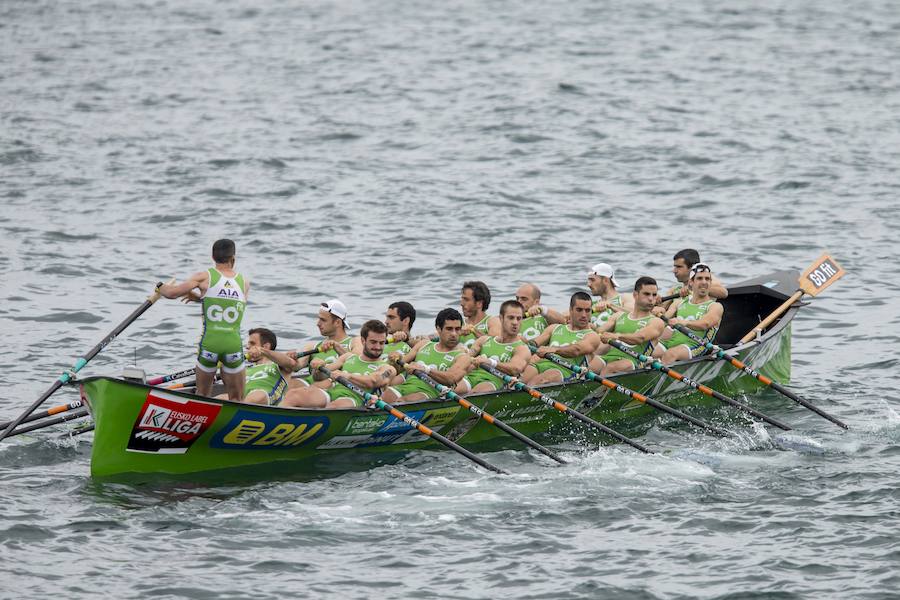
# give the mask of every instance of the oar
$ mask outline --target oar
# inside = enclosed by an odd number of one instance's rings
[[[30,422],[79,408],[83,406],[81,400],[77,400],[67,404],[59,405],[38,413],[32,414],[23,420],[20,424]],[[8,420],[8,422],[0,423],[0,429],[4,429],[13,422]]]
[[[743,344],[754,338],[764,330],[805,294],[815,297],[821,292],[843,276],[846,272],[836,261],[827,254],[824,254],[807,268],[800,277],[798,281],[799,289],[787,300],[771,313],[741,339],[739,344]]]
[[[791,430],[791,427],[772,417],[766,415],[746,404],[723,394],[680,373],[664,365],[660,361],[636,351],[618,340],[610,340],[608,344],[637,359],[643,363],[647,363],[649,367],[662,373],[708,396],[713,397],[761,420],[783,430]]]
[[[677,293],[665,296],[659,298],[659,303],[661,304],[678,298],[681,297],[681,293]]]
[[[544,357],[558,365],[583,375],[590,380],[595,381],[621,394],[685,421],[716,435],[724,437],[730,435],[725,430],[718,428],[658,401],[650,397],[625,387],[611,380],[602,377],[583,367],[569,363],[557,355],[553,354],[548,354]]]
[[[486,469],[501,474],[508,474],[507,472],[489,463],[437,432],[430,429],[413,418],[385,402],[380,397],[365,390],[344,377],[333,377],[333,379],[359,395],[365,400],[369,408],[376,407],[390,414],[396,418],[413,427],[423,434],[437,441]],[[330,378],[332,378],[331,372],[324,366],[319,369]]]
[[[578,411],[566,405],[543,394],[532,387],[528,386],[517,379],[487,364],[482,364],[481,367],[517,390],[524,391],[534,398],[572,418],[576,419],[599,431],[633,447],[645,453],[653,454],[653,451],[623,435],[609,427],[598,422]]]
[[[696,333],[686,326],[670,324],[670,326],[693,340],[701,344],[718,359],[723,360],[785,396],[844,429],[850,429],[846,424],[807,401],[797,396],[775,381],[760,373],[736,358],[726,353],[724,349],[708,340],[699,337]],[[661,318],[668,323],[669,319],[663,316]]]
[[[195,368],[191,368],[179,372],[157,377],[147,380],[148,385],[154,386],[166,383],[178,379],[191,376],[195,374]]]
[[[98,354],[124,330],[154,304],[160,298],[159,288],[164,284],[160,281],[156,286],[154,292],[146,299],[144,303],[133,312],[111,332],[82,357],[78,359],[71,369],[60,375],[50,388],[25,411],[8,425],[0,434],[0,442],[4,439],[48,398],[60,388],[74,378],[75,374],[81,369],[93,358]]]
[[[89,415],[87,408],[80,408],[72,412],[63,414],[54,418],[32,424],[27,426],[19,427],[10,433],[7,437],[15,436],[46,427],[47,427],[83,417]]]
[[[530,447],[562,464],[569,464],[552,451],[517,431],[508,425],[457,394],[447,386],[441,384],[421,370],[416,370],[415,375],[420,379],[437,390],[439,394],[456,401],[462,406],[474,414]]]

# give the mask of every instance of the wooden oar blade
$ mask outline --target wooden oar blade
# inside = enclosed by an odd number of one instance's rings
[[[811,296],[815,296],[841,278],[846,272],[831,256],[826,253],[814,262],[801,276],[799,280],[800,289]]]

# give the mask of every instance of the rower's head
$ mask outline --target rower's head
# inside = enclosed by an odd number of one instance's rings
[[[693,292],[698,293],[702,296],[706,296],[712,281],[712,277],[711,268],[707,264],[700,262],[696,262],[692,267],[690,271],[690,276],[691,288]]]
[[[327,338],[346,331],[346,326],[347,310],[344,304],[339,300],[334,299],[321,303],[318,313],[317,326],[321,334]]]
[[[438,313],[435,320],[435,326],[441,345],[448,349],[453,349],[458,344],[463,324],[463,317],[457,310],[450,308],[445,308]]]
[[[691,267],[700,261],[700,257],[697,250],[688,248],[680,251],[673,256],[673,267],[672,272],[678,282],[684,284],[689,281],[689,275]]]
[[[275,350],[277,345],[277,339],[275,334],[270,330],[266,328],[254,328],[249,331],[247,342],[247,350],[255,348],[264,348],[270,350]]]
[[[362,352],[365,358],[372,360],[376,360],[382,355],[386,342],[388,331],[387,326],[382,322],[378,320],[369,320],[364,323],[360,330],[360,334],[363,344]]]
[[[501,304],[500,311],[501,329],[503,336],[507,338],[518,336],[525,311],[524,307],[518,300],[507,300]]]
[[[386,311],[385,322],[389,334],[397,332],[410,332],[416,317],[416,312],[414,308],[410,303],[403,301],[391,303]]]
[[[460,306],[465,317],[471,318],[487,310],[490,304],[491,296],[489,289],[486,284],[480,281],[468,281],[463,284],[461,292]]]
[[[614,270],[608,263],[598,263],[592,267],[588,273],[587,280],[587,284],[593,295],[598,296],[610,291],[614,291],[618,284],[614,276]]]
[[[637,279],[634,286],[633,296],[636,308],[641,311],[649,311],[657,303],[658,295],[658,286],[656,280],[648,276],[642,276]]]
[[[541,296],[541,291],[537,285],[529,283],[525,283],[517,289],[515,299],[527,310],[531,308],[532,306],[540,304]]]
[[[587,329],[590,324],[592,308],[592,300],[590,295],[583,291],[577,291],[570,297],[569,312],[572,329],[577,330]]]
[[[212,258],[216,264],[226,264],[230,266],[234,265],[236,253],[236,249],[235,242],[229,239],[220,239],[215,241],[212,247]]]

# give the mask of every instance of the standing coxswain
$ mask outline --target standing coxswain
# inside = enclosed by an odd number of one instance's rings
[[[236,252],[235,243],[229,239],[220,239],[213,244],[212,251],[214,267],[195,273],[182,283],[164,284],[158,289],[161,295],[169,299],[180,298],[201,303],[203,327],[198,349],[196,371],[196,390],[199,395],[207,396],[211,394],[216,372],[221,362],[221,375],[229,400],[240,401],[244,398],[245,372],[244,353],[240,330],[249,291],[249,280],[234,270]]]

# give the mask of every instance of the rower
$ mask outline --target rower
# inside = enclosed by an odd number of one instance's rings
[[[421,340],[402,359],[407,376],[404,383],[386,388],[382,398],[386,403],[409,402],[439,397],[437,390],[413,374],[416,369],[424,370],[440,384],[453,388],[463,381],[470,365],[471,359],[465,348],[460,342],[460,336],[463,325],[463,316],[453,308],[445,308],[439,312],[435,320],[435,326],[439,341]],[[469,390],[466,382],[463,391],[457,393],[463,393]],[[393,359],[401,358],[398,353],[394,353]]]
[[[592,301],[590,295],[582,290],[571,295],[569,307],[570,323],[554,324],[547,327],[533,342],[538,348],[529,365],[523,373],[523,379],[529,386],[568,381],[576,377],[572,370],[564,368],[543,357],[547,354],[554,353],[568,360],[574,365],[585,366],[601,343],[600,338],[590,327]]]
[[[459,341],[468,348],[472,345],[477,338],[486,335],[498,335],[500,331],[499,318],[487,316],[486,312],[490,304],[491,296],[489,289],[486,284],[480,281],[468,281],[463,284],[461,292],[460,306],[466,322],[463,327]]]
[[[309,365],[313,359],[320,358],[327,364],[334,362],[340,356],[350,350],[353,338],[347,334],[347,308],[340,300],[334,299],[321,303],[318,310],[317,327],[320,333],[325,339],[319,342],[309,342],[302,350],[306,351],[318,348],[317,353],[297,359],[295,369],[298,370]],[[313,382],[322,380],[323,376],[311,371],[309,376],[291,379],[290,384],[291,388],[308,386]]]
[[[283,398],[288,386],[287,382],[291,376],[295,362],[285,353],[276,351],[277,343],[276,335],[270,330],[266,328],[254,328],[249,331],[247,346],[247,359],[251,363],[246,370],[246,380],[244,402],[265,405],[277,405]],[[221,395],[217,398],[227,397],[227,395]]]
[[[319,357],[310,361],[310,368],[317,372],[320,367],[327,366],[331,372],[332,378],[316,385],[292,390],[285,396],[282,406],[288,407],[321,408],[335,409],[340,408],[361,407],[366,403],[363,397],[333,379],[342,376],[370,393],[379,394],[382,387],[390,383],[397,374],[395,367],[389,364],[387,355],[383,354],[388,330],[384,323],[378,320],[371,320],[364,323],[360,331],[363,344],[361,355],[349,351],[329,363],[323,358]]]
[[[246,305],[250,281],[234,270],[236,251],[235,243],[229,239],[220,239],[213,244],[212,251],[214,267],[196,273],[180,284],[164,284],[158,289],[161,296],[171,299],[181,298],[186,302],[200,302],[202,306],[203,330],[197,353],[196,378],[196,391],[198,395],[207,396],[211,394],[216,372],[221,362],[221,375],[229,400],[240,401],[244,398],[245,375],[244,354],[240,328]]]
[[[525,283],[516,290],[516,300],[525,308],[525,317],[522,321],[520,329],[520,335],[526,342],[534,340],[549,324],[565,322],[565,315],[541,304],[541,289],[534,283]]]
[[[656,280],[650,277],[642,276],[635,282],[633,294],[634,307],[631,312],[619,312],[597,330],[603,343],[607,343],[611,340],[617,340],[639,352],[648,356],[652,354],[655,342],[663,332],[664,326],[662,319],[653,315],[651,311],[658,299],[658,286]],[[616,348],[610,348],[605,352],[596,358],[590,368],[595,371],[599,370],[602,376],[637,368],[639,364],[635,358]]]
[[[592,295],[599,298],[592,306],[591,322],[593,326],[600,327],[616,312],[614,307],[631,311],[634,305],[631,295],[620,294],[616,289],[618,284],[614,276],[614,269],[608,263],[598,263],[592,267],[588,273],[587,283]]]
[[[500,306],[501,335],[495,336],[483,336],[476,340],[469,352],[474,358],[472,366],[473,368],[466,377],[472,393],[492,392],[501,389],[504,385],[501,379],[481,368],[482,364],[490,365],[510,376],[518,377],[528,364],[531,354],[527,344],[519,338],[520,328],[523,321],[524,307],[516,300],[507,300]]]
[[[671,288],[665,295],[670,296],[678,293],[682,298],[687,296],[691,293],[690,286],[690,270],[693,266],[701,261],[698,250],[688,248],[680,251],[674,255],[672,271],[677,281],[676,285]],[[717,278],[713,277],[709,292],[709,296],[718,299],[722,299],[728,297],[728,292],[724,285]],[[672,306],[669,303],[666,308]]]
[[[410,331],[416,318],[415,308],[408,302],[399,301],[390,304],[386,311],[384,323],[387,328],[387,342],[384,349],[384,354],[388,355],[394,352],[408,353],[411,349],[409,342],[412,338]],[[360,354],[362,350],[362,336],[356,336],[353,341],[351,351]]]
[[[723,306],[708,294],[712,284],[712,275],[710,267],[704,263],[698,262],[691,267],[689,280],[692,293],[688,298],[676,299],[666,314],[670,326],[682,325],[696,332],[697,336],[707,341],[713,341],[723,316]],[[660,339],[663,351],[661,361],[666,364],[681,360],[687,360],[704,353],[705,349],[704,345],[677,331],[668,328]]]

